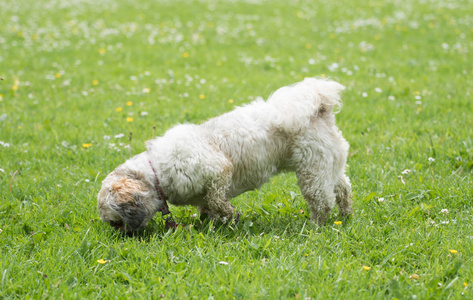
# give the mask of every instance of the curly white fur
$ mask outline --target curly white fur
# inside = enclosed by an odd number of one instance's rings
[[[147,142],[147,151],[128,160],[106,177],[98,197],[98,206],[102,221],[111,223],[113,227],[134,231],[143,227],[164,204],[156,192],[155,175],[148,162],[152,162],[162,190],[169,203],[176,205],[194,205],[199,207],[201,213],[208,214],[211,218],[229,221],[237,214],[228,200],[246,191],[258,188],[278,172],[295,171],[303,195],[310,207],[312,219],[319,224],[323,224],[336,202],[342,215],[351,214],[350,183],[348,177],[344,174],[349,145],[335,125],[334,106],[341,107],[340,93],[345,87],[333,81],[307,78],[297,84],[278,89],[267,101],[258,100],[199,125],[188,124],[178,125],[166,132],[163,136]]]

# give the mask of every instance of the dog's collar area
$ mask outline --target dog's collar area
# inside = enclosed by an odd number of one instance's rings
[[[169,207],[162,191],[158,177],[156,172],[150,160],[148,160],[149,163],[152,170],[154,174],[155,180],[155,188],[161,201],[163,202],[163,205],[160,211],[165,222],[165,227],[166,229],[171,228],[175,228],[179,225],[174,221],[173,216],[169,209]],[[164,216],[169,215],[168,218]]]
[[[160,183],[156,172],[150,160],[148,160],[149,163],[152,170],[154,174],[155,182],[155,188],[158,195],[161,201],[163,201],[163,206],[161,209],[163,216],[166,215],[170,213],[168,205],[161,188],[160,185]]]

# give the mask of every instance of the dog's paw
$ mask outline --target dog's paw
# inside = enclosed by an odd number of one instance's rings
[[[201,213],[200,216],[200,221],[203,222],[208,221],[209,219],[209,215],[206,213]]]
[[[234,212],[233,224],[236,224],[234,225],[238,224],[240,216],[240,213],[237,211]]]

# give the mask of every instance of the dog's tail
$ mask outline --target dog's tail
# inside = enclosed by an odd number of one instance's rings
[[[278,113],[275,121],[278,125],[283,127],[287,131],[297,132],[310,125],[311,120],[317,117],[332,116],[334,112],[334,107],[337,106],[339,111],[342,105],[340,94],[346,87],[334,81],[324,79],[306,78],[304,80],[293,85],[284,87],[279,89],[270,96],[267,103],[275,107]]]

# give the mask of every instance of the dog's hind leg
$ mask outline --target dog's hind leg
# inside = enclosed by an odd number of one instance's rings
[[[335,186],[334,193],[335,191],[336,197],[336,202],[339,209],[339,211],[342,216],[346,216],[352,214],[352,206],[351,191],[351,187],[349,178],[345,175],[343,175],[343,176],[339,178]]]
[[[334,206],[336,197],[334,191],[334,185],[332,180],[327,178],[323,175],[309,170],[297,171],[298,183],[302,193],[309,206],[311,213],[311,219],[320,226],[324,225],[326,220]]]

